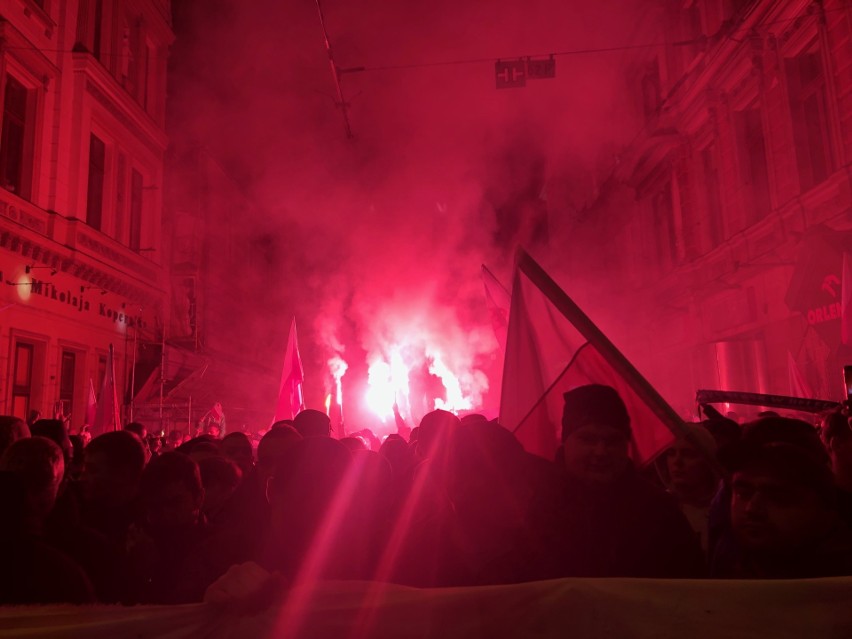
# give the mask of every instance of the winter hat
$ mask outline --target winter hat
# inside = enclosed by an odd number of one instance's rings
[[[605,425],[621,430],[629,437],[631,433],[630,426],[630,419],[625,404],[614,388],[608,386],[595,384],[581,386],[564,393],[564,406],[562,422],[562,441],[581,427],[593,423]]]

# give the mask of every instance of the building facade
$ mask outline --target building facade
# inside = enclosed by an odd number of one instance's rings
[[[843,398],[842,365],[852,363],[849,347],[841,343],[842,253],[852,251],[852,51],[852,7],[839,0],[665,0],[648,12],[637,39],[670,43],[633,52],[624,65],[628,86],[625,101],[640,133],[621,151],[589,207],[577,214],[571,226],[570,271],[580,274],[610,273],[606,294],[623,312],[618,341],[685,416],[695,410],[690,398],[700,388],[817,396],[832,399]]]
[[[109,349],[114,349],[118,388],[128,388],[143,345],[157,343],[168,311],[162,237],[164,157],[167,145],[165,130],[166,66],[172,35],[169,0],[5,0],[0,3],[0,87],[3,96],[0,120],[0,363],[0,413],[25,416],[33,409],[48,417],[61,410],[75,429],[85,422],[89,387],[99,388],[105,374]],[[131,393],[119,400],[130,405]]]

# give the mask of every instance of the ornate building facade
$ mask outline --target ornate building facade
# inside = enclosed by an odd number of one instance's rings
[[[169,0],[6,0],[0,4],[0,258],[0,413],[26,416],[33,409],[49,416],[60,409],[76,428],[84,422],[88,387],[98,389],[106,371],[108,349],[113,346],[118,387],[127,389],[143,344],[157,344],[167,312],[167,283],[162,246],[163,172],[167,138],[165,131],[166,70],[169,47],[173,40]]]
[[[625,100],[640,132],[617,156],[613,171],[603,178],[594,203],[578,214],[571,227],[570,271],[590,277],[608,272],[607,298],[618,299],[621,316],[619,342],[685,415],[694,410],[689,401],[697,388],[812,395],[834,399],[843,398],[842,365],[852,362],[849,347],[841,343],[840,303],[843,253],[852,250],[852,7],[839,0],[666,0],[649,11],[640,37],[644,41],[669,43],[633,52],[625,66],[629,87]]]

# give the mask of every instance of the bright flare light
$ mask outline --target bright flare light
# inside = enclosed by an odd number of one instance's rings
[[[342,409],[343,402],[342,395],[342,378],[348,369],[348,364],[340,357],[336,355],[328,360],[328,365],[333,378],[335,381],[335,394],[336,404]]]
[[[457,412],[461,410],[469,410],[473,408],[471,400],[465,397],[462,391],[460,381],[444,363],[439,353],[435,353],[431,356],[432,362],[429,367],[429,372],[441,379],[446,392],[446,400],[436,397],[434,407],[452,412]]]
[[[394,404],[408,406],[410,389],[409,384],[409,370],[404,361],[399,349],[395,349],[391,354],[390,363],[380,359],[375,360],[368,369],[368,388],[366,396],[366,400],[368,408],[383,420],[393,419],[394,414],[393,410]]]
[[[466,396],[459,379],[445,363],[440,353],[424,353],[417,362],[406,363],[402,355],[403,347],[396,347],[392,350],[389,362],[382,358],[375,359],[368,369],[368,389],[366,395],[366,402],[369,409],[385,422],[394,417],[393,407],[396,403],[404,417],[406,412],[410,412],[411,403],[410,390],[410,371],[427,361],[429,373],[439,378],[443,384],[445,398],[439,397],[429,399],[429,404],[435,408],[454,412],[473,409],[473,401]]]

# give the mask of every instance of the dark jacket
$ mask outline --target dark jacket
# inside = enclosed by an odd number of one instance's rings
[[[661,489],[644,480],[631,469],[612,485],[596,486],[586,484],[566,474],[558,504],[545,533],[549,538],[544,545],[546,552],[542,559],[541,577],[566,577],[698,578],[704,576],[704,560],[699,540],[674,500]]]

